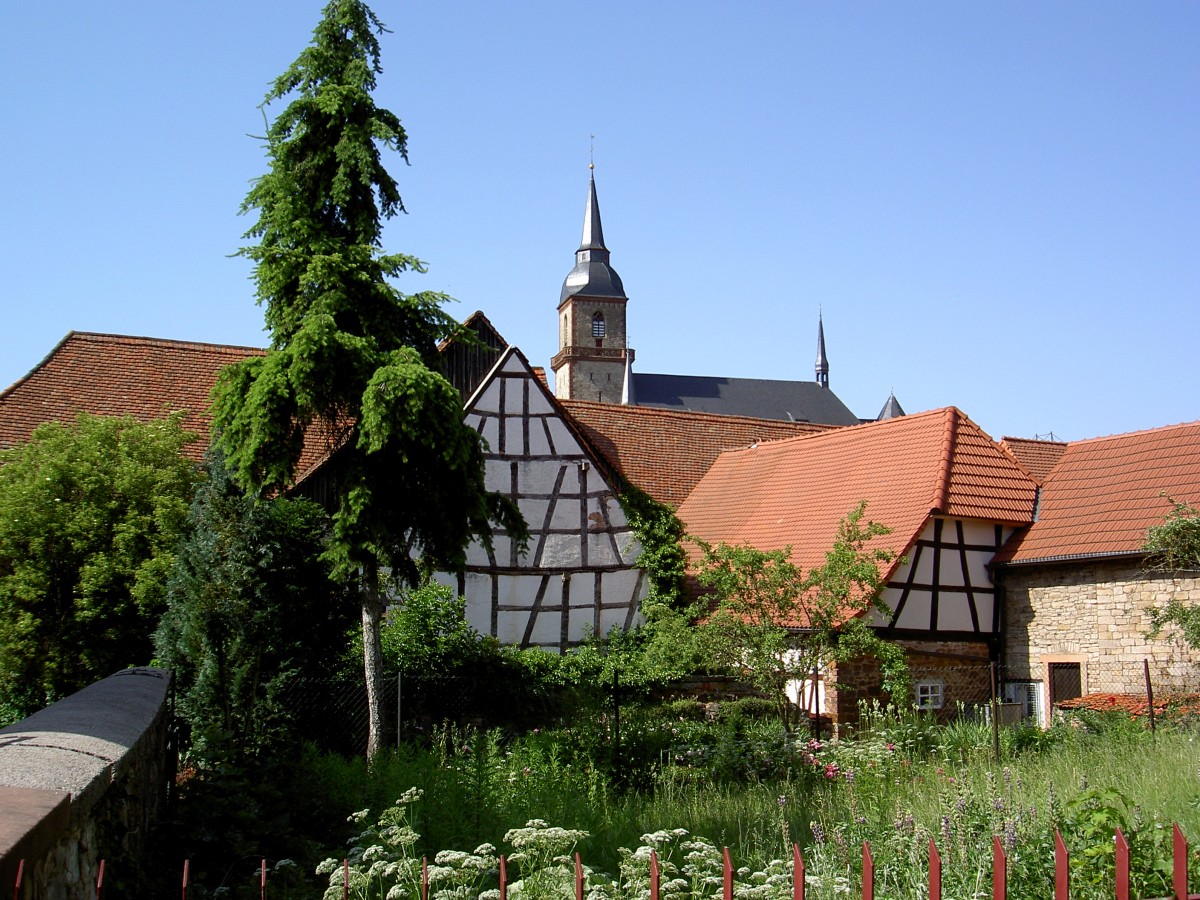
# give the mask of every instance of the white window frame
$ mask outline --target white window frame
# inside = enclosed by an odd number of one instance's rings
[[[937,710],[943,708],[945,700],[945,681],[938,679],[926,679],[915,682],[914,686],[916,705],[919,710]]]

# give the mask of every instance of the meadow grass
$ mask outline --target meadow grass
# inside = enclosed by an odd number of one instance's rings
[[[310,759],[312,784],[324,797],[338,798],[345,813],[361,808],[382,809],[411,786],[424,792],[409,814],[426,852],[503,843],[504,834],[534,818],[589,833],[577,848],[593,868],[616,871],[621,848],[635,848],[645,834],[679,827],[729,849],[739,863],[761,867],[771,859],[788,856],[792,841],[818,856],[828,844],[841,840],[848,861],[865,838],[886,853],[900,835],[912,847],[957,828],[956,838],[997,834],[1051,834],[1067,808],[1079,798],[1114,791],[1118,808],[1110,817],[1133,829],[1177,821],[1193,842],[1200,841],[1200,744],[1195,731],[1161,731],[1156,737],[1126,728],[1099,735],[1059,726],[1024,753],[1014,750],[1006,736],[1006,758],[999,764],[991,756],[991,733],[979,726],[961,726],[948,742],[902,747],[889,740],[894,731],[861,736],[858,741],[822,745],[813,762],[794,765],[783,777],[713,781],[694,771],[686,780],[667,764],[652,782],[637,789],[618,789],[612,776],[548,737],[504,742],[498,733],[445,732],[432,748],[394,751],[379,758],[369,770],[364,763],[323,756]],[[825,777],[831,761],[840,764],[834,777]],[[965,842],[945,841],[971,854]]]

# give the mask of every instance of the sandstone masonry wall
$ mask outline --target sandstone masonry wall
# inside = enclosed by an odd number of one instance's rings
[[[1083,565],[1078,563],[1005,569],[1002,579],[1004,621],[1004,661],[1008,678],[1046,681],[1048,662],[1080,662],[1084,692],[1141,693],[1144,689],[1143,660],[1148,659],[1155,691],[1200,689],[1200,652],[1187,647],[1173,628],[1154,639],[1147,637],[1151,622],[1148,608],[1162,606],[1172,597],[1200,604],[1200,577],[1172,578],[1146,572],[1131,563],[1099,562]]]

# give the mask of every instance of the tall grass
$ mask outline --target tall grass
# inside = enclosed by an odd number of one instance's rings
[[[423,790],[423,800],[412,808],[412,822],[428,851],[470,848],[484,842],[500,844],[505,832],[535,818],[590,833],[579,849],[594,867],[615,870],[620,848],[637,846],[643,833],[678,827],[729,847],[736,858],[751,866],[788,853],[793,840],[808,848],[836,833],[880,841],[906,821],[911,832],[938,836],[965,796],[977,804],[1004,804],[986,824],[1002,833],[1005,820],[1022,811],[1022,827],[1051,826],[1061,807],[1087,791],[1116,791],[1142,823],[1178,821],[1193,840],[1200,838],[1200,745],[1194,732],[1120,732],[1098,735],[1061,727],[1041,738],[1038,746],[1019,752],[1006,734],[1006,756],[1000,765],[991,758],[991,732],[981,726],[962,725],[915,736],[901,726],[862,734],[857,741],[821,746],[811,763],[801,760],[779,777],[735,781],[707,779],[700,773],[683,780],[667,765],[651,783],[639,789],[618,790],[610,772],[562,746],[551,734],[505,743],[497,732],[444,731],[430,749],[404,749],[380,757],[369,770],[362,761],[314,756],[304,764],[314,789],[347,812],[361,808],[381,809],[411,786]]]

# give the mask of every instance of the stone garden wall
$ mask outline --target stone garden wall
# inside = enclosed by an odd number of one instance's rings
[[[129,669],[94,684],[16,724],[0,729],[0,896],[11,897],[20,863],[24,859],[21,897],[42,900],[70,900],[95,897],[99,861],[105,860],[104,896],[139,896],[139,865],[152,826],[164,801],[173,766],[169,761],[167,736],[170,672],[156,669]]]

